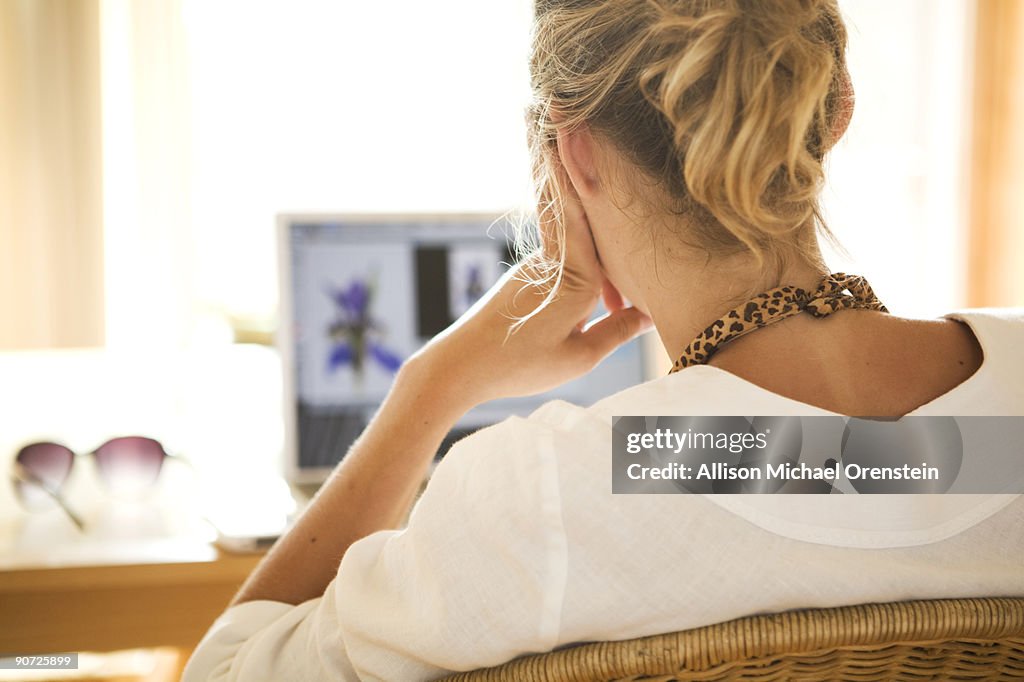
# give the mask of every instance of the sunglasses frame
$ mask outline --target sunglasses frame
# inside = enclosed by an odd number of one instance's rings
[[[34,511],[24,498],[24,485],[31,485],[40,489],[55,501],[79,530],[84,530],[85,525],[81,517],[70,508],[61,491],[71,475],[76,461],[81,457],[93,456],[100,479],[109,486],[108,475],[104,471],[115,465],[110,464],[110,455],[105,454],[103,450],[121,440],[140,440],[155,444],[161,456],[156,466],[150,486],[156,484],[163,469],[166,460],[170,459],[187,462],[183,457],[171,454],[161,442],[151,437],[132,435],[109,438],[91,451],[78,453],[60,442],[43,440],[30,443],[19,448],[14,458],[11,478],[15,493],[23,508],[30,512]],[[41,477],[22,461],[23,456],[32,448],[38,446],[57,447],[69,454],[69,462],[59,481],[53,484]]]

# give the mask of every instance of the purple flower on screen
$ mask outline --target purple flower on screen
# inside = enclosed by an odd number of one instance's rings
[[[392,373],[396,372],[403,360],[381,342],[386,329],[372,314],[373,288],[370,282],[355,278],[345,288],[329,287],[327,294],[334,304],[334,317],[327,330],[332,343],[327,360],[327,372],[333,372],[346,365],[350,365],[357,376],[361,378],[369,361]]]
[[[466,288],[464,293],[467,307],[470,307],[479,300],[485,291],[481,269],[479,265],[473,264],[468,267]]]

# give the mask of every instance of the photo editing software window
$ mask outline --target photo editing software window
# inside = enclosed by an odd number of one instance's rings
[[[491,217],[473,218],[399,218],[383,220],[322,220],[296,219],[284,224],[289,276],[282,293],[289,297],[291,341],[289,349],[292,393],[288,409],[294,409],[292,443],[295,472],[324,471],[337,464],[379,407],[403,361],[468,310],[508,268],[513,259],[508,238],[512,227]],[[456,439],[513,415],[525,416],[545,402],[557,398],[585,406],[643,380],[643,358],[638,340],[617,350],[589,374],[543,395],[489,402],[466,413],[441,447],[440,457]]]

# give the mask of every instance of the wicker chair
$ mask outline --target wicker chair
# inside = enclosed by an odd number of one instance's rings
[[[581,644],[544,654],[521,657],[500,666],[449,676],[445,681],[472,682],[511,680],[530,682],[621,681],[644,680],[664,682],[714,681],[839,680],[876,681],[907,680],[1024,680],[1024,598],[976,598],[870,604],[835,608],[796,610],[777,614],[751,616],[691,630],[622,641]]]

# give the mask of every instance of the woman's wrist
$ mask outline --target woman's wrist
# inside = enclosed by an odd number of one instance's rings
[[[428,347],[405,362],[395,379],[389,399],[413,409],[421,421],[435,423],[448,423],[452,426],[467,412],[485,400],[479,397],[479,392],[462,370],[465,366],[443,348]]]

